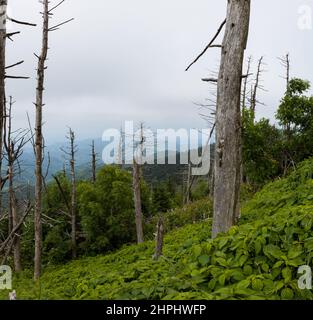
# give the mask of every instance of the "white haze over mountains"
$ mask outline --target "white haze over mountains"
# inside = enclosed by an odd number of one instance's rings
[[[45,97],[46,106],[44,112],[45,123],[44,132],[48,146],[60,141],[65,141],[67,126],[71,126],[76,133],[78,141],[90,138],[100,139],[103,131],[109,128],[119,128],[125,120],[142,121],[150,128],[199,128],[206,127],[206,123],[200,118],[198,108],[193,102],[202,103],[210,96],[211,87],[199,80],[218,70],[219,54],[218,50],[212,49],[188,72],[184,71],[189,62],[202,50],[214,34],[225,16],[226,1],[216,0],[94,0],[90,1],[76,0],[66,0],[65,4],[56,11],[52,24],[74,17],[75,21],[50,34],[50,46]],[[285,72],[276,58],[290,52],[292,67],[292,75],[313,81],[313,30],[299,30],[299,10],[305,5],[313,8],[313,0],[263,0],[252,2],[251,27],[247,55],[253,55],[255,63],[262,54],[267,65],[263,85],[269,91],[261,93],[259,99],[266,104],[258,107],[258,116],[270,117],[274,121],[275,110],[284,91],[285,83],[280,76]],[[37,23],[37,28],[14,26],[13,30],[21,30],[22,34],[15,37],[15,42],[8,42],[8,65],[24,59],[26,63],[9,72],[13,75],[29,75],[31,80],[7,81],[7,95],[13,95],[17,102],[14,108],[14,128],[27,127],[26,110],[34,119],[35,79],[36,59],[32,53],[40,51],[41,33],[41,18],[39,14],[41,6],[38,0],[10,0],[10,14],[15,18]]]

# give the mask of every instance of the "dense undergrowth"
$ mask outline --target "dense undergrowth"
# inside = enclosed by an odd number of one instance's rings
[[[171,222],[171,229],[165,238],[164,255],[158,262],[152,259],[154,245],[152,241],[139,245],[127,246],[112,254],[78,260],[62,266],[47,269],[43,275],[40,284],[33,285],[31,272],[26,272],[14,278],[14,285],[19,299],[313,299],[311,291],[298,289],[297,281],[298,277],[297,273],[298,267],[304,264],[311,265],[313,256],[313,159],[302,163],[300,167],[287,178],[269,184],[244,205],[239,225],[234,227],[226,235],[221,235],[215,240],[210,240],[211,219],[204,215],[204,221],[188,225],[174,230],[175,220]],[[0,298],[6,299],[8,293],[0,290]],[[195,211],[198,204],[193,204]],[[167,218],[168,224],[172,220]]]

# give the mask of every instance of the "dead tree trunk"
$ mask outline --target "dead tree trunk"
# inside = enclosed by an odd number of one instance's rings
[[[242,73],[244,54],[247,42],[249,28],[250,14],[250,0],[229,0],[227,7],[226,29],[222,46],[222,53],[221,62],[218,80],[217,105],[216,124],[216,139],[215,172],[214,207],[214,213],[212,235],[214,237],[221,232],[227,232],[230,227],[234,225],[239,215],[238,208],[240,189],[240,171],[241,113],[240,107],[241,97],[241,93]]]
[[[42,120],[43,98],[46,63],[48,52],[48,48],[49,32],[58,30],[63,25],[73,20],[72,18],[66,21],[50,27],[49,20],[53,15],[53,11],[63,4],[64,0],[61,1],[56,5],[49,9],[50,0],[42,0],[43,10],[42,14],[43,18],[42,37],[42,47],[40,56],[38,56],[37,77],[36,100],[35,105],[36,109],[35,132],[35,162],[36,160],[35,169],[35,210],[34,214],[35,218],[34,220],[35,232],[35,245],[34,268],[34,279],[38,280],[41,274],[41,261],[42,239],[42,223],[41,219],[42,209],[42,200],[43,178],[42,170],[43,158],[43,147]]]
[[[244,76],[243,86],[242,95],[242,110],[243,112],[246,108],[247,93],[248,89],[247,90],[248,85],[248,81],[250,76],[250,72],[252,60],[252,59],[251,55],[248,59],[247,67],[247,71],[245,75]]]
[[[258,102],[257,99],[257,93],[259,88],[263,88],[260,85],[260,79],[262,71],[262,69],[263,57],[261,57],[258,62],[256,77],[252,93],[251,106],[250,106],[254,121],[255,117],[256,106]]]
[[[35,105],[36,109],[35,132],[35,156],[36,160],[35,169],[35,210],[34,214],[35,218],[34,224],[35,234],[35,245],[34,268],[34,279],[38,280],[41,274],[41,261],[42,239],[42,223],[41,219],[42,209],[42,188],[43,184],[42,177],[43,147],[42,120],[43,97],[44,87],[45,70],[46,68],[45,63],[47,59],[48,49],[49,18],[49,5],[48,0],[43,0],[43,19],[42,42],[42,47],[40,56],[38,57],[37,76],[36,102]]]
[[[74,260],[77,256],[77,245],[76,241],[77,237],[77,188],[76,183],[75,160],[75,156],[77,152],[77,147],[75,144],[75,134],[71,128],[69,128],[69,135],[66,137],[69,141],[69,146],[67,150],[61,148],[64,154],[69,157],[70,170],[71,182],[71,201],[70,205],[67,205],[71,219],[71,241],[72,257]],[[65,204],[67,204],[66,198],[62,189],[61,185],[56,177],[54,177],[58,185],[62,195],[65,201]]]
[[[153,258],[156,260],[158,260],[161,255],[162,257],[163,251],[163,247],[164,229],[164,222],[162,217],[160,217],[159,221],[158,219],[156,234],[156,243],[155,252]]]
[[[96,155],[94,141],[92,141],[92,151],[91,156],[92,160],[91,158],[92,175],[92,182],[95,183],[96,181]]]
[[[286,92],[287,92],[290,80],[290,56],[288,52],[284,57],[280,58],[278,58],[281,63],[281,64],[286,70],[286,76],[284,76],[284,78],[286,81]]]
[[[75,155],[76,151],[75,140],[75,136],[74,132],[70,129],[69,135],[70,135],[70,163],[71,185],[71,233],[72,253],[72,257],[74,260],[77,256],[77,251],[76,236],[77,230],[76,232],[77,222],[77,203],[76,184],[75,163]]]
[[[245,114],[247,97],[248,85],[249,78],[251,74],[250,73],[251,65],[252,61],[252,57],[250,56],[248,59],[247,67],[247,71],[245,75],[244,74],[243,88],[242,93],[241,112],[241,119],[243,120]],[[240,169],[241,183],[244,183],[246,179],[245,176],[244,172],[243,153],[243,131],[241,132],[242,138],[241,137],[240,156],[240,162],[241,160]]]
[[[186,191],[185,200],[185,204],[189,204],[190,202],[191,185],[191,163],[189,163],[187,169],[188,170],[187,175],[187,180]]]
[[[143,145],[144,141],[143,132],[143,126],[141,123],[141,135],[139,145],[139,157],[137,151],[137,155],[138,156],[134,155],[133,164],[133,188],[134,196],[135,214],[135,218],[137,238],[137,243],[141,243],[144,241],[143,230],[143,216],[142,212],[141,191],[141,164]]]
[[[133,165],[133,190],[134,194],[135,214],[136,229],[137,237],[137,243],[141,243],[144,241],[143,232],[143,225],[142,221],[143,219],[142,210],[141,197],[140,182],[141,178],[140,171],[140,166],[136,161],[134,158]]]
[[[6,57],[6,44],[7,32],[6,28],[7,16],[7,0],[1,0],[0,3],[0,61],[0,172],[1,190],[4,184],[2,177],[2,172],[3,150],[3,140],[4,118],[5,110],[6,106],[5,85],[5,79]],[[2,210],[1,192],[0,195],[0,214]]]
[[[4,143],[6,151],[8,164],[8,179],[9,183],[8,192],[9,197],[8,214],[10,223],[9,234],[18,224],[19,220],[16,200],[15,196],[14,183],[14,167],[15,163],[21,155],[21,150],[24,144],[24,139],[25,135],[20,139],[18,136],[17,139],[20,144],[15,151],[15,142],[12,137],[12,109],[13,103],[12,97],[10,97],[9,110],[7,115],[5,112],[4,139]],[[20,237],[19,230],[17,230],[13,239],[12,240],[14,267],[15,272],[22,272],[21,257],[21,250]],[[8,123],[8,125],[5,124]]]

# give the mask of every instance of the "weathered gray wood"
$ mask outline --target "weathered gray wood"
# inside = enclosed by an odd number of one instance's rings
[[[77,255],[76,235],[77,231],[76,232],[77,224],[77,199],[76,184],[75,163],[75,135],[71,128],[69,133],[70,135],[70,163],[71,185],[71,236],[72,258],[76,259]]]
[[[163,252],[163,248],[164,230],[164,222],[163,217],[160,217],[157,224],[156,237],[156,243],[155,252],[153,256],[154,260],[158,260],[161,255],[162,257]]]
[[[7,30],[6,26],[7,18],[7,8],[8,0],[0,0],[0,175],[1,189],[3,188],[4,182],[2,176],[2,172],[3,150],[3,139],[4,121],[4,117],[6,101],[5,91],[6,59],[6,46]],[[0,214],[2,209],[1,200],[1,193],[0,196]]]
[[[215,177],[214,200],[214,214],[212,232],[214,238],[218,233],[228,231],[231,226],[233,226],[239,214],[240,176],[240,152],[241,130],[241,114],[240,110],[241,94],[242,73],[244,54],[248,36],[250,16],[250,0],[228,0],[226,24],[221,53],[221,62],[218,80],[216,127]]]
[[[92,142],[92,151],[91,155],[92,159],[91,161],[92,173],[92,182],[95,183],[96,181],[96,156],[94,140]]]
[[[135,215],[136,230],[137,236],[137,243],[141,243],[144,241],[143,230],[143,224],[142,219],[143,221],[142,206],[141,199],[140,180],[141,182],[140,166],[136,161],[134,158],[133,165],[133,189],[134,195]]]
[[[35,167],[35,210],[34,214],[35,240],[34,273],[34,279],[38,280],[41,274],[41,262],[42,240],[42,223],[41,219],[42,211],[42,194],[43,184],[42,173],[43,151],[42,117],[45,71],[45,64],[47,59],[48,49],[49,14],[49,5],[48,0],[43,0],[43,19],[42,42],[41,54],[38,58],[37,75],[36,101],[35,105],[36,109],[35,132],[35,158],[36,162]]]

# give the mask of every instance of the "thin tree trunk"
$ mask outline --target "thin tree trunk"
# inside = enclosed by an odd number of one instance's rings
[[[143,232],[143,227],[142,222],[143,218],[142,211],[141,197],[140,182],[140,168],[139,163],[138,165],[136,161],[134,158],[133,167],[133,190],[134,194],[135,214],[136,229],[137,237],[137,243],[141,243],[144,241]]]
[[[160,217],[159,221],[158,219],[156,234],[156,243],[155,252],[153,257],[155,260],[159,259],[160,255],[161,257],[163,253],[163,247],[164,229],[164,222],[162,217]]]
[[[191,163],[189,163],[188,166],[188,171],[187,182],[186,199],[186,204],[189,204],[190,202],[191,185]]]
[[[92,141],[92,156],[91,154],[92,158],[92,182],[95,183],[96,181],[96,155],[94,141]]]
[[[142,122],[140,126],[140,130],[139,154],[134,155],[133,162],[133,188],[134,196],[135,214],[135,218],[137,238],[137,243],[141,243],[144,242],[143,227],[143,215],[142,211],[141,190],[141,169],[143,150],[143,145],[145,140],[144,135],[144,130]]]
[[[241,112],[240,108],[243,60],[248,36],[250,15],[250,0],[228,0],[227,11],[226,28],[222,48],[222,54],[218,82],[216,126],[216,143],[215,168],[214,209],[214,215],[212,233],[213,238],[220,232],[227,232],[231,226],[233,226],[239,214],[240,176],[240,152],[241,130]]]
[[[76,232],[77,222],[77,206],[76,185],[75,164],[75,136],[74,132],[70,129],[70,154],[71,152],[70,166],[71,182],[72,186],[71,191],[71,231],[72,253],[72,257],[74,260],[77,256],[77,251],[76,236],[77,230]]]
[[[34,220],[35,228],[35,245],[34,268],[34,280],[39,280],[41,273],[41,261],[42,239],[42,223],[41,219],[42,211],[42,173],[43,151],[42,117],[43,98],[45,71],[45,63],[47,59],[48,49],[49,16],[48,0],[43,0],[43,19],[42,42],[42,49],[41,54],[38,58],[37,77],[36,102],[35,104],[36,108],[35,135],[35,156],[36,160],[35,173],[35,222]]]
[[[7,32],[6,28],[7,14],[7,0],[0,0],[0,20],[1,18],[0,25],[0,173],[1,189],[2,189],[3,185],[2,180],[2,172],[3,150],[3,139],[4,121],[4,117],[6,105],[5,83],[6,51],[6,44]],[[2,212],[2,199],[1,190],[0,191],[0,217]]]
[[[259,88],[261,72],[262,72],[261,67],[262,67],[263,57],[261,57],[258,62],[258,64],[256,76],[254,87],[252,92],[251,109],[253,117],[253,121],[255,119],[255,115],[257,102],[257,92]]]
[[[14,267],[15,272],[18,273],[22,271],[21,252],[21,251],[20,230],[18,229],[15,236],[13,246]],[[13,191],[12,198],[10,201],[12,207],[13,227],[14,228],[18,225],[19,221],[18,211],[17,208],[15,196],[15,194]]]

